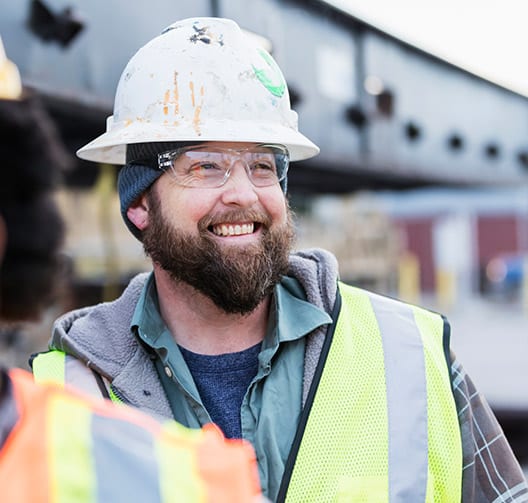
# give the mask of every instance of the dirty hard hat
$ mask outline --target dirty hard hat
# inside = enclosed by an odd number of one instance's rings
[[[298,131],[296,113],[291,109],[287,87],[283,75],[271,55],[245,35],[236,23],[228,19],[212,18],[194,18],[175,22],[138,51],[131,59],[123,72],[116,91],[113,115],[107,119],[107,132],[77,151],[78,156],[86,160],[123,165],[126,161],[126,145],[153,142],[205,142],[209,141],[271,143],[284,145],[288,150],[292,161],[306,159],[317,155],[319,148]]]

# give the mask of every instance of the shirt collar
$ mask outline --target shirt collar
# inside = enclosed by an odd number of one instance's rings
[[[166,330],[166,326],[160,314],[157,292],[155,286],[154,274],[151,273],[144,285],[134,312],[131,322],[131,327],[135,332],[136,328],[141,339],[149,345],[154,347],[161,334]]]
[[[308,334],[320,326],[331,323],[332,319],[325,311],[308,302],[302,288],[296,279],[284,276],[274,290],[274,308],[270,314],[265,346],[274,346],[284,342],[296,340]],[[144,286],[134,312],[131,323],[131,328],[138,333],[141,339],[151,347],[156,347],[159,338],[167,329],[165,324],[160,315],[154,276],[152,273],[147,280]]]
[[[322,325],[331,323],[332,319],[326,312],[307,301],[304,291],[296,279],[285,276],[275,288],[274,293],[276,320],[276,329],[277,338],[279,343],[298,339],[306,335]]]

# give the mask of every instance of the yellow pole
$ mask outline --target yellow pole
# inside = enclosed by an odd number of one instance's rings
[[[400,258],[398,266],[398,294],[401,299],[414,304],[418,304],[420,301],[420,266],[418,258],[410,252],[405,251]]]
[[[436,290],[437,302],[442,309],[450,308],[455,304],[457,293],[456,276],[455,272],[444,269],[438,269],[436,272]]]

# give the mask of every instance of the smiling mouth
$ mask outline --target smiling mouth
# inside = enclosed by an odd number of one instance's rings
[[[255,232],[258,228],[261,225],[255,222],[248,223],[235,224],[227,223],[222,223],[210,226],[209,229],[212,232],[217,236],[225,237],[230,236],[238,236],[251,234]]]

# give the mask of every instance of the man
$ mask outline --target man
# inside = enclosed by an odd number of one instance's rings
[[[218,430],[210,425],[202,430],[189,430],[171,421],[164,424],[134,409],[91,398],[55,385],[37,385],[30,374],[22,369],[0,369],[0,484],[2,501],[22,503],[49,503],[59,501],[84,502],[163,502],[167,501],[256,502],[260,494],[254,453],[249,444],[236,441],[226,442]],[[50,120],[36,98],[22,93],[18,69],[5,57],[0,40],[0,149],[3,161],[2,182],[0,186],[0,329],[5,324],[39,319],[44,308],[53,300],[61,269],[59,256],[64,232],[63,221],[51,194],[62,170],[68,163],[68,157]]]
[[[285,80],[271,56],[248,40],[236,24],[229,20],[200,18],[176,22],[137,52],[124,70],[117,90],[114,112],[106,133],[81,149],[77,155],[88,160],[123,164],[118,185],[124,221],[152,259],[153,273],[136,277],[118,300],[66,314],[56,322],[49,353],[36,358],[33,369],[37,376],[53,374],[51,361],[63,370],[59,379],[116,399],[195,428],[212,420],[230,437],[248,439],[255,446],[264,493],[274,501],[475,501],[526,500],[528,492],[522,473],[493,415],[460,366],[445,351],[450,326],[436,314],[338,283],[336,260],[322,249],[291,253],[293,234],[292,219],[285,196],[288,162],[316,156],[318,148],[298,131],[295,112],[291,111]]]

